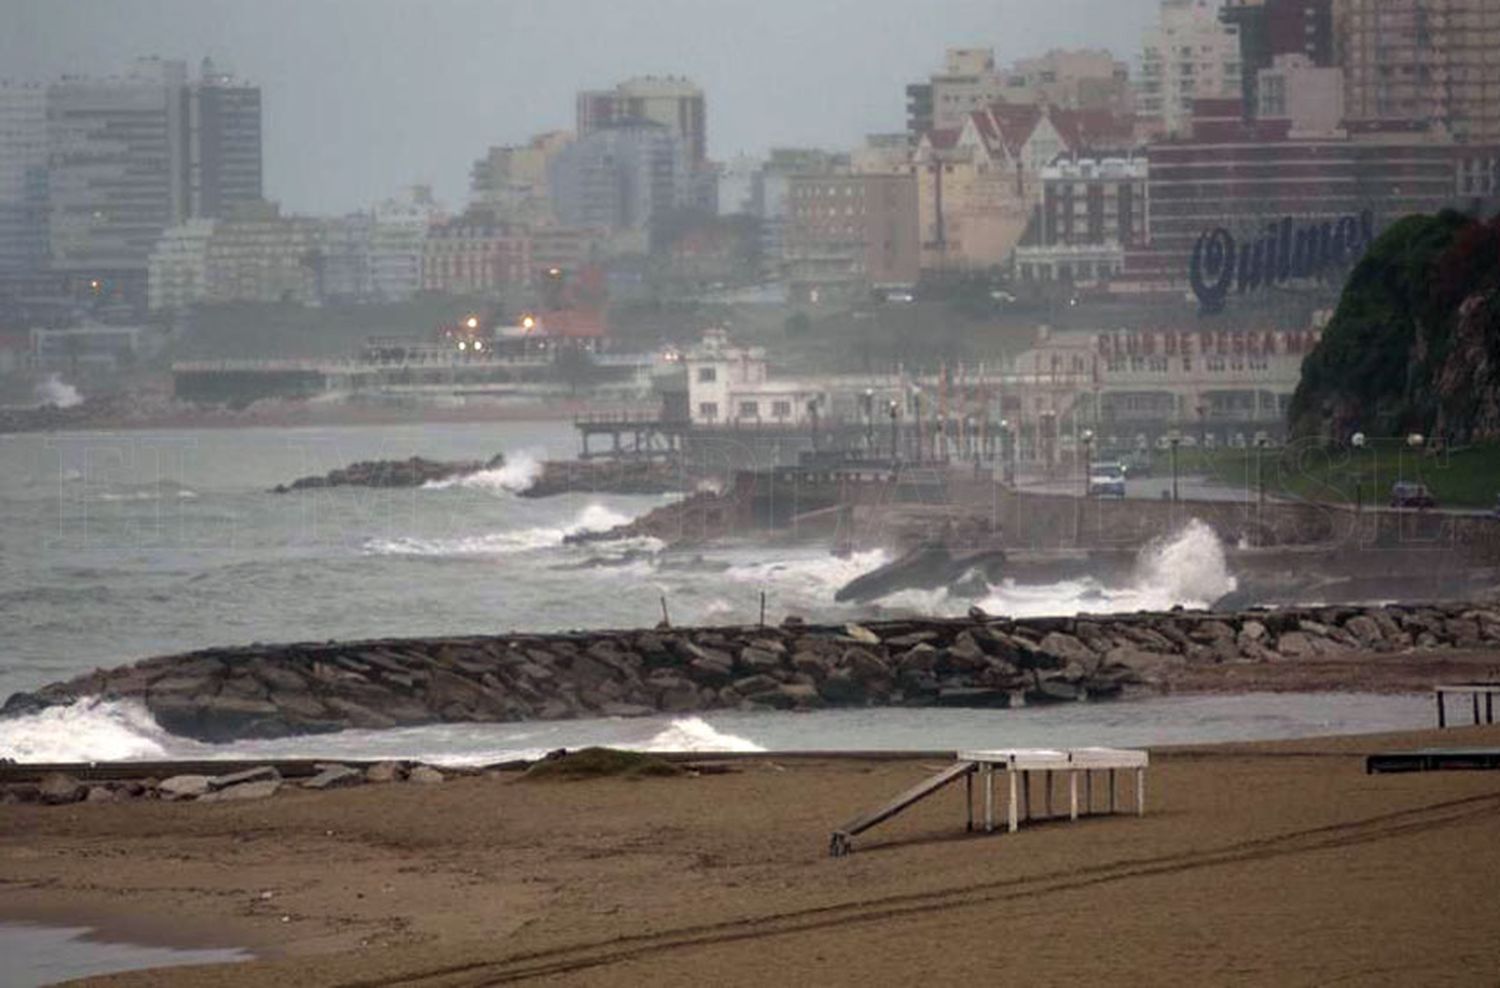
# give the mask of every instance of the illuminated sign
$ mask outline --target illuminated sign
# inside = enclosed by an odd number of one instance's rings
[[[1221,312],[1231,292],[1239,294],[1283,284],[1290,280],[1311,278],[1359,259],[1374,239],[1373,213],[1365,211],[1359,214],[1299,226],[1291,216],[1267,224],[1258,238],[1242,244],[1225,228],[1216,228],[1199,236],[1190,259],[1190,282],[1204,313]]]

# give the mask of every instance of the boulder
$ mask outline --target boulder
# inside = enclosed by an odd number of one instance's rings
[[[845,633],[847,637],[858,643],[865,645],[881,645],[881,639],[873,632],[857,624],[850,623],[845,626]]]
[[[212,778],[204,775],[187,774],[170,777],[157,784],[157,791],[163,799],[174,800],[195,799],[209,793],[211,789]]]
[[[848,669],[855,680],[864,683],[879,680],[888,680],[892,678],[891,668],[885,661],[867,649],[855,647],[847,648],[841,658],[841,667]]]
[[[839,705],[857,704],[863,702],[867,695],[864,687],[846,667],[834,671],[823,681],[819,688],[820,695],[829,703]]]
[[[784,647],[780,653],[754,646],[746,646],[739,652],[739,665],[744,669],[753,673],[766,673],[780,668],[782,664],[781,656],[784,652]]]
[[[1380,625],[1372,618],[1364,614],[1360,614],[1348,619],[1344,626],[1345,630],[1366,647],[1373,647],[1386,643]]]
[[[1235,637],[1239,641],[1245,641],[1262,642],[1267,636],[1267,627],[1259,621],[1252,619],[1243,621],[1239,634]]]
[[[1290,659],[1303,659],[1312,658],[1317,654],[1317,650],[1313,643],[1313,639],[1304,631],[1286,631],[1279,636],[1276,643],[1276,650],[1282,657]]]
[[[609,717],[634,718],[649,716],[657,711],[647,705],[625,702],[613,701],[603,704],[599,709],[602,714]]]
[[[209,791],[217,791],[248,783],[281,779],[280,773],[273,766],[260,766],[229,774],[213,777],[209,780],[208,787]]]
[[[987,667],[989,656],[978,644],[972,632],[966,630],[957,635],[943,658],[942,665],[948,670],[954,672],[979,671]]]
[[[1039,646],[1040,650],[1056,658],[1060,666],[1073,662],[1092,667],[1098,663],[1098,655],[1072,635],[1054,631],[1044,637]]]
[[[45,775],[37,786],[38,800],[49,805],[63,805],[83,801],[88,796],[88,788],[74,777],[62,773],[55,772]]]
[[[760,695],[777,691],[782,684],[777,680],[765,674],[757,674],[736,680],[732,685],[736,692],[743,697],[753,699],[758,699]]]
[[[321,790],[350,787],[363,784],[366,780],[363,771],[342,765],[323,766],[319,773],[311,778],[304,780],[301,784],[304,789]]]
[[[812,678],[817,682],[821,682],[828,676],[832,666],[825,658],[814,652],[798,650],[793,656],[791,662],[793,669]]]
[[[421,784],[434,784],[443,782],[446,778],[442,772],[430,766],[424,765],[415,765],[408,774],[408,781]]]
[[[923,642],[914,645],[895,659],[895,666],[899,673],[904,673],[910,670],[931,671],[936,667],[940,657],[939,650],[929,644]]]
[[[383,761],[370,766],[365,771],[366,781],[372,783],[386,783],[403,781],[407,776],[406,768],[402,763],[395,761]]]
[[[726,655],[722,660],[716,655],[707,655],[690,660],[687,665],[687,670],[695,681],[702,684],[717,687],[727,684],[734,677],[733,666]]]
[[[241,783],[208,793],[199,798],[198,802],[236,801],[269,798],[279,790],[283,783],[279,778]]]

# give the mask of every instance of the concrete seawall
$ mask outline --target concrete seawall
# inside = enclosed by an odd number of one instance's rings
[[[1010,620],[975,613],[969,619],[882,621],[862,625],[812,626],[790,619],[782,625],[377,640],[219,648],[156,658],[10,696],[0,716],[23,715],[89,698],[138,700],[172,733],[209,741],[446,722],[488,722],[729,709],[809,709],[827,706],[997,706],[1113,697],[1128,687],[1151,687],[1178,665],[1299,661],[1367,651],[1500,646],[1500,606],[1461,603],[1412,606],[1307,608],[1225,614],[1186,611]]]

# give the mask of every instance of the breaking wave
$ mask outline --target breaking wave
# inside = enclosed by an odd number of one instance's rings
[[[0,721],[0,758],[12,758],[19,762],[58,762],[153,759],[168,756],[168,745],[177,741],[161,729],[147,710],[137,703],[125,701],[82,701],[71,705],[48,708],[38,713]]]
[[[35,392],[36,399],[43,406],[54,406],[58,408],[70,408],[82,403],[83,397],[77,388],[63,381],[58,374],[52,373],[36,385]]]
[[[520,493],[530,488],[542,472],[543,462],[528,452],[523,451],[515,454],[507,454],[506,461],[503,466],[441,481],[431,481],[423,485],[423,489],[437,490],[455,488],[515,493]]]
[[[429,539],[410,537],[367,540],[363,550],[370,555],[396,555],[440,557],[506,555],[562,545],[566,536],[587,532],[604,532],[629,522],[631,517],[597,504],[591,504],[583,509],[571,523],[560,526],[544,526],[453,538]]]

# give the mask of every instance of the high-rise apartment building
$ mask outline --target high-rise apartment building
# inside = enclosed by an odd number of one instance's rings
[[[653,120],[621,118],[606,126],[598,126],[558,153],[553,160],[549,180],[555,215],[562,226],[638,232],[646,231],[653,216],[689,201],[694,189],[688,154],[673,130]]]
[[[475,162],[471,170],[470,205],[510,222],[545,223],[552,219],[548,180],[549,167],[555,155],[573,141],[573,135],[565,131],[555,131],[536,136],[524,146],[501,146],[489,148],[485,156]]]
[[[0,85],[0,269],[48,277],[59,288],[145,301],[148,255],[164,231],[194,217],[226,218],[262,200],[260,90],[221,72],[205,59],[201,78],[189,81],[185,62],[152,58],[136,60],[123,76],[101,78],[66,76],[44,86]]]
[[[32,271],[42,263],[46,252],[46,173],[47,151],[46,90],[44,86],[0,81],[0,273]]]
[[[648,120],[663,126],[681,142],[694,169],[702,168],[707,159],[706,105],[702,89],[686,78],[645,76],[629,79],[612,89],[580,92],[577,97],[576,131],[580,139],[598,130],[611,127],[622,120]]]
[[[1259,72],[1271,68],[1277,59],[1295,56],[1318,68],[1328,68],[1336,65],[1333,23],[1333,0],[1226,0],[1220,16],[1223,23],[1233,25],[1238,29],[1242,70],[1242,89],[1247,116],[1254,116],[1260,104],[1258,86]]]
[[[1243,96],[1239,26],[1220,21],[1222,0],[1162,0],[1159,23],[1147,32],[1142,51],[1140,76],[1137,86],[1137,112],[1165,134],[1183,134],[1189,122],[1195,100]]]
[[[1500,142],[1500,4],[1493,0],[1340,0],[1336,22],[1339,55],[1345,71],[1346,112],[1352,131],[1445,129],[1461,142]]]
[[[1098,110],[1127,115],[1134,104],[1129,67],[1108,51],[1082,50],[1054,50],[1035,58],[1019,60],[1009,67],[997,67],[991,48],[954,48],[947,50],[943,72],[933,74],[928,81],[907,86],[908,139],[914,146],[927,131],[962,127],[969,115],[999,101],[1019,106],[1042,104],[1070,110]]]
[[[142,59],[122,78],[97,79],[66,77],[48,87],[49,159],[48,176],[50,268],[100,283],[137,282],[133,287],[143,292],[147,257],[162,232],[189,216],[187,185],[182,180],[181,164],[187,157],[187,132],[182,91],[187,82],[183,62]]]
[[[189,130],[188,161],[189,210],[192,216],[226,218],[240,208],[263,200],[262,151],[262,109],[260,89],[217,70],[210,59],[203,60],[199,81],[183,89]]]

